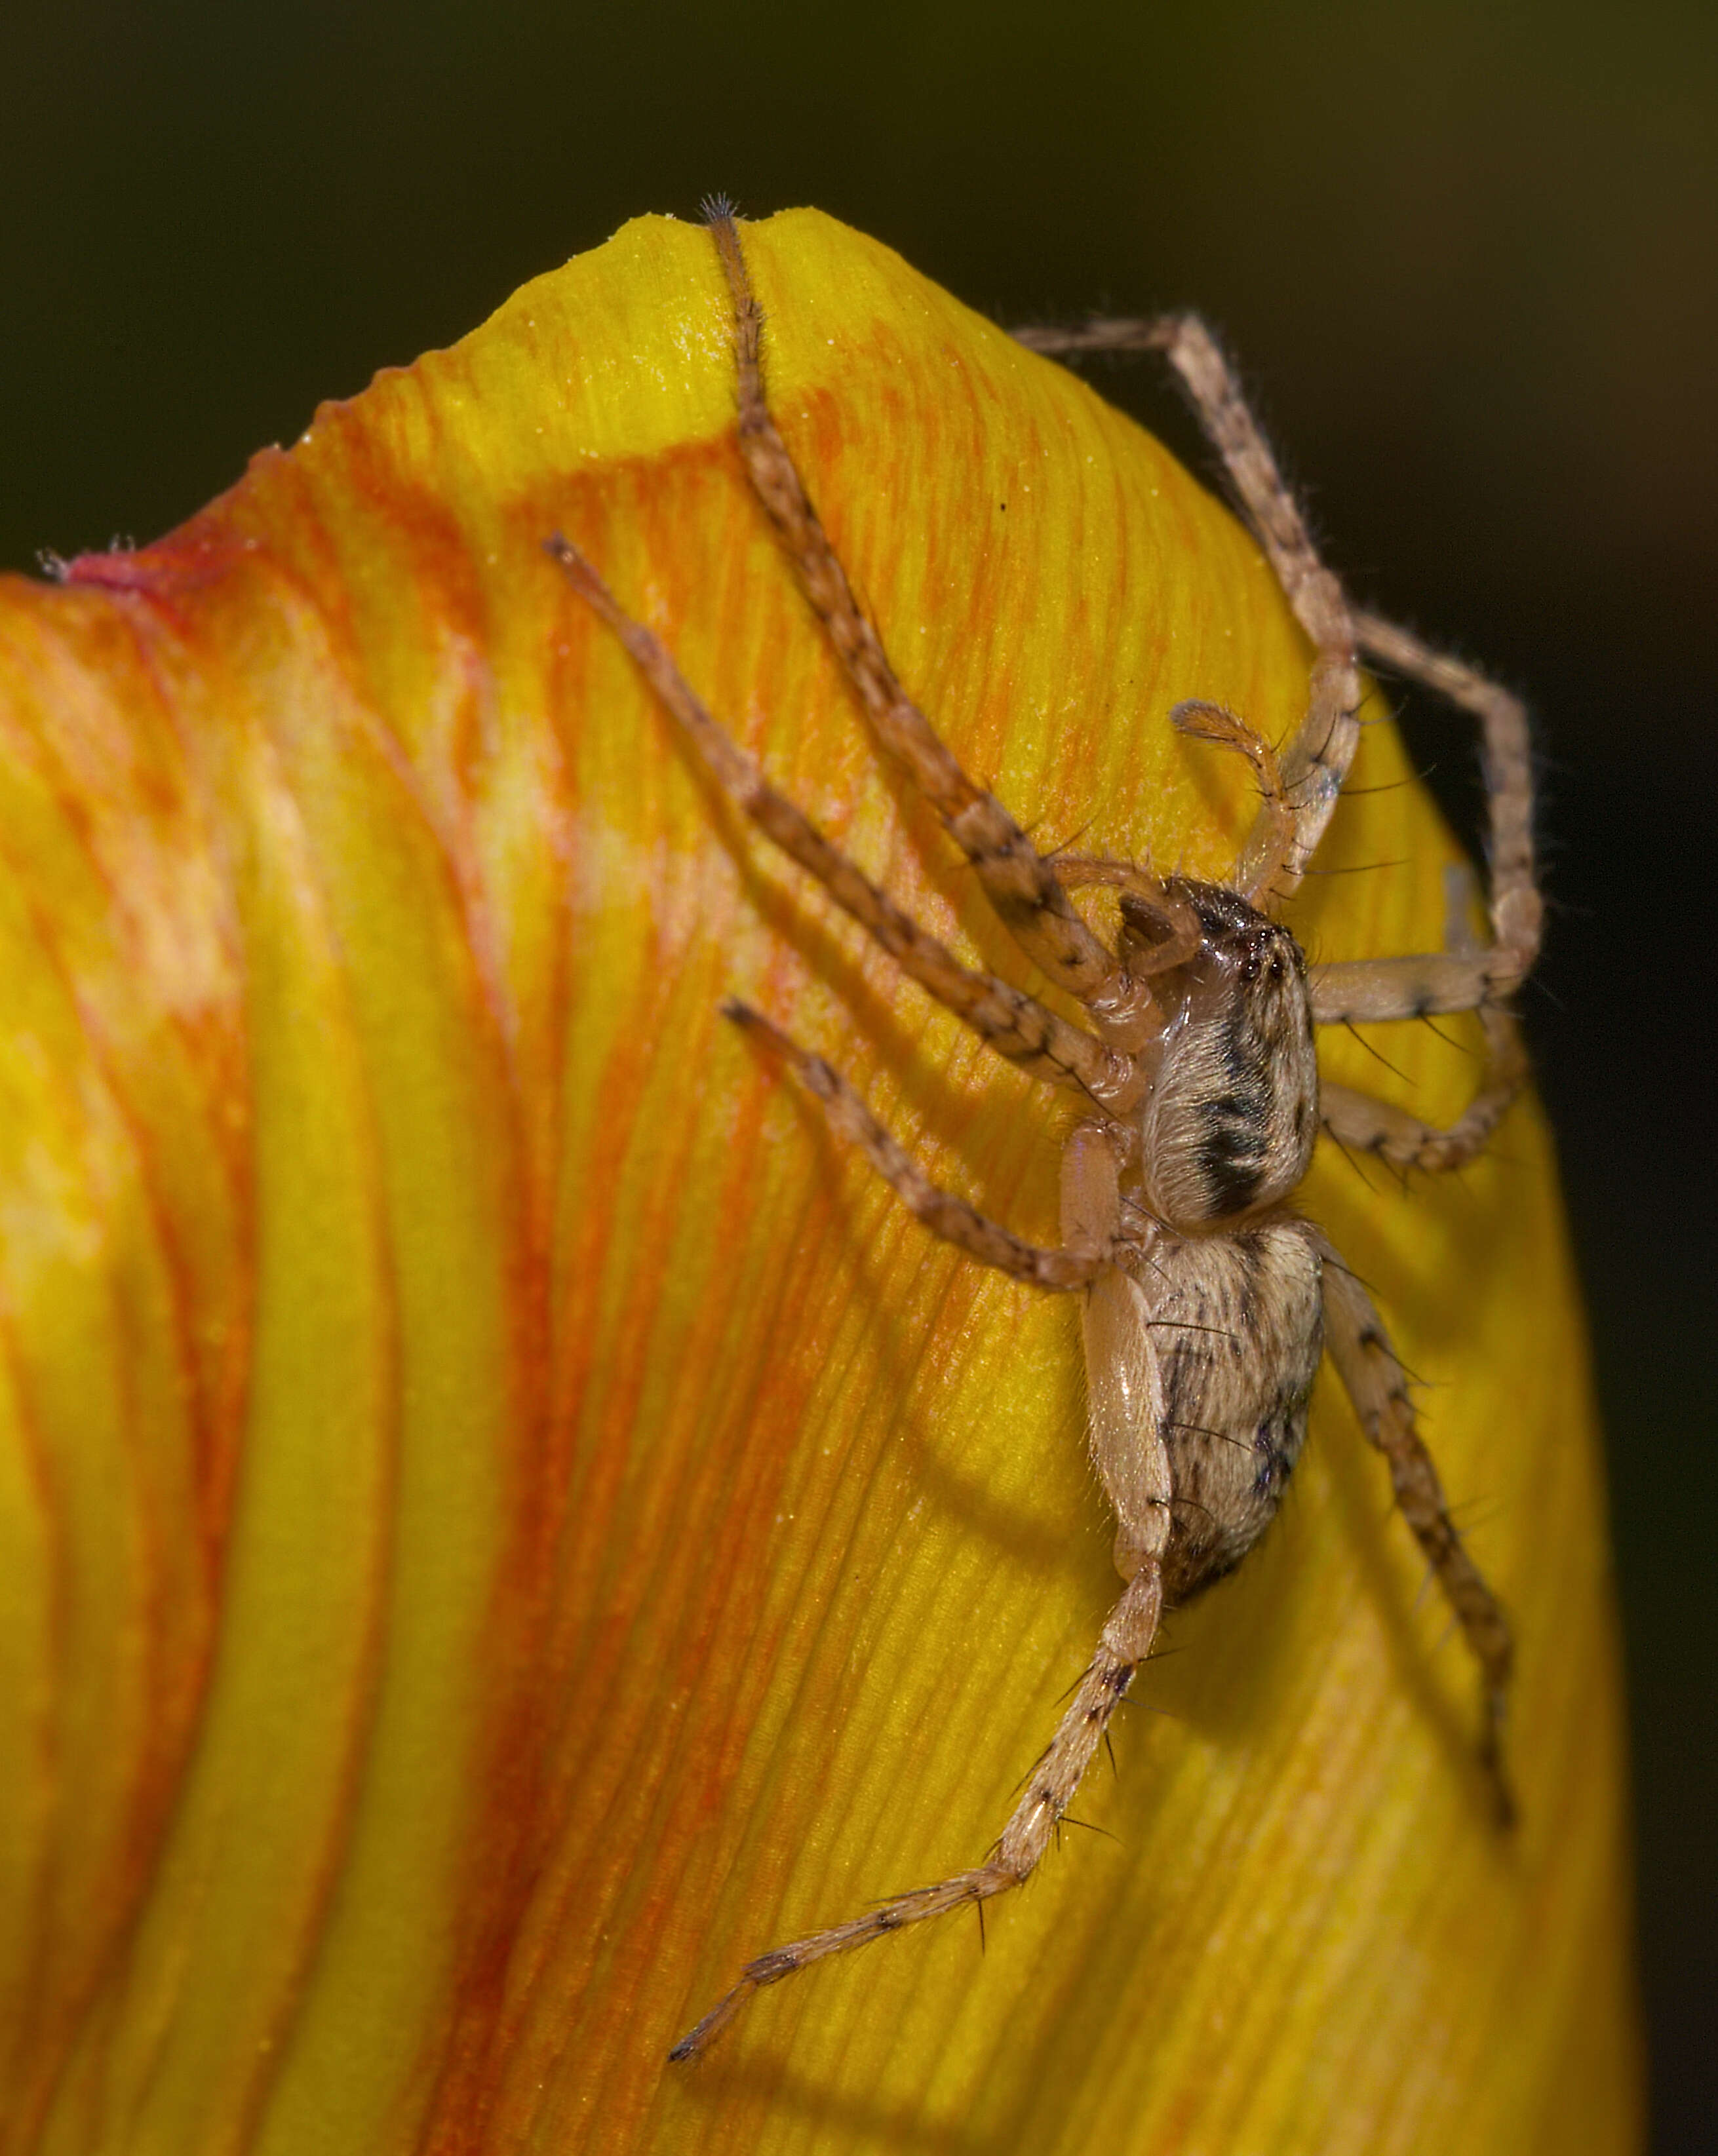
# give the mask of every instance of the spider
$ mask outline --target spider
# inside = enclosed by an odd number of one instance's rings
[[[563,536],[545,542],[578,591],[613,629],[710,775],[777,847],[810,872],[904,970],[999,1054],[1076,1097],[1084,1112],[1067,1137],[1061,1173],[1061,1246],[1036,1247],[928,1180],[843,1076],[750,1007],[730,1001],[725,1014],[790,1070],[921,1223],[976,1260],[1041,1289],[1081,1295],[1092,1456],[1117,1520],[1114,1559],[1125,1584],[1067,1707],[985,1862],[762,1955],[669,2055],[683,2061],[703,2052],[755,1992],[822,1959],[1018,1887],[1043,1856],[1159,1628],[1160,1617],[1234,1568],[1269,1525],[1304,1440],[1314,1375],[1328,1352],[1480,1671],[1482,1754],[1502,1824],[1513,1815],[1500,1743],[1513,1650],[1506,1616],[1460,1540],[1414,1417],[1404,1372],[1368,1295],[1320,1230],[1291,1209],[1319,1132],[1402,1169],[1451,1169],[1480,1152],[1525,1077],[1509,998],[1535,960],[1542,919],[1531,844],[1532,785],[1525,711],[1506,691],[1390,624],[1355,610],[1314,549],[1300,514],[1209,330],[1193,315],[1018,334],[1042,353],[1160,352],[1189,394],[1314,653],[1305,717],[1280,755],[1242,720],[1208,702],[1182,702],[1170,716],[1181,733],[1245,758],[1262,803],[1230,876],[1210,883],[1102,860],[1042,856],[1002,804],[969,778],[903,688],[826,536],[764,398],[762,325],[732,209],[717,202],[707,213],[733,300],[740,446],[749,479],[883,744],[934,806],[1013,942],[1088,1014],[1080,1026],[1004,980],[968,967],[896,905],[781,794],[710,715],[657,637],[625,613],[593,566]],[[1360,653],[1434,688],[1478,716],[1484,741],[1490,819],[1489,942],[1467,932],[1464,883],[1453,889],[1443,952],[1312,967],[1275,912],[1296,889],[1330,819],[1359,741]],[[1466,1111],[1447,1130],[1318,1076],[1316,1026],[1479,1011],[1488,1045],[1484,1075]],[[1072,904],[1070,891],[1101,884],[1115,891],[1121,927],[1111,949]]]

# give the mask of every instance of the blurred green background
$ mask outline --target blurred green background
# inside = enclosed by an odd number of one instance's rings
[[[1709,5],[1464,4],[988,4],[593,6],[543,0],[155,0],[14,1],[0,21],[1,566],[161,532],[236,477],[252,448],[296,435],[316,403],[472,327],[514,287],[647,208],[689,214],[718,186],[753,213],[812,202],[882,238],[969,301],[1009,321],[1196,303],[1242,355],[1337,565],[1363,598],[1474,654],[1529,694],[1539,715],[1554,923],[1530,1020],[1563,1145],[1607,1405],[1635,1717],[1643,1947],[1662,2156],[1718,2146],[1718,1716],[1711,1667],[1718,1512],[1711,1059],[1711,870],[1718,768],[1712,653],[1718,540],[1718,12]],[[1479,790],[1466,728],[1411,709],[1411,737],[1454,815],[1472,829]],[[1148,372],[1107,372],[1100,384],[1201,461],[1191,430]]]

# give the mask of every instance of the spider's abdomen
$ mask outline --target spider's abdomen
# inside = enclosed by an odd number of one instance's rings
[[[1173,1491],[1170,1541],[1164,1561],[1165,1595],[1171,1603],[1184,1600],[1234,1568],[1271,1522],[1304,1439],[1309,1396],[1323,1349],[1321,1260],[1313,1229],[1299,1219],[1282,1214],[1227,1235],[1186,1238],[1160,1230],[1147,1237],[1128,1273],[1142,1291],[1160,1374],[1162,1432]]]
[[[1318,1075],[1304,959],[1293,935],[1226,887],[1177,880],[1165,887],[1192,906],[1204,935],[1198,954],[1165,978],[1161,993],[1166,1003],[1180,1002],[1165,1036],[1160,1072],[1141,1112],[1142,1196],[1156,1217],[1189,1230],[1233,1219],[1288,1198],[1305,1174],[1318,1129]]]

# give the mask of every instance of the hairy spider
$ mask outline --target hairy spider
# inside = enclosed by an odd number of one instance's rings
[[[762,323],[731,210],[715,203],[708,218],[733,300],[740,445],[750,480],[882,742],[935,807],[1015,943],[1089,1014],[1083,1028],[1002,979],[964,966],[833,846],[713,721],[657,638],[622,610],[593,567],[563,537],[547,544],[578,590],[611,626],[712,777],[776,845],[809,871],[900,966],[997,1052],[1081,1101],[1062,1162],[1060,1248],[1034,1247],[928,1179],[838,1071],[738,1002],[726,1014],[791,1070],[920,1221],[977,1260],[1039,1287],[1082,1294],[1092,1456],[1116,1517],[1115,1563],[1126,1584],[1057,1729],[987,1861],[759,1957],[670,2055],[685,2060],[704,2051],[756,1990],[823,1958],[1018,1886],[1042,1857],[1159,1627],[1160,1617],[1236,1567],[1269,1524],[1304,1440],[1314,1375],[1327,1351],[1390,1472],[1397,1502],[1453,1611],[1483,1677],[1484,1760],[1504,1822],[1512,1815],[1500,1745],[1512,1646],[1505,1614],[1459,1539],[1411,1407],[1406,1378],[1370,1298],[1319,1229],[1290,1209],[1321,1127],[1336,1140],[1405,1168],[1449,1169],[1480,1152],[1522,1081],[1525,1065],[1507,1000],[1535,959],[1542,918],[1531,845],[1531,778],[1525,713],[1514,697],[1395,626],[1353,610],[1307,531],[1217,345],[1194,316],[1019,333],[1037,352],[1160,351],[1189,393],[1314,653],[1306,715],[1281,755],[1240,719],[1207,702],[1183,702],[1170,716],[1182,733],[1244,757],[1255,773],[1263,804],[1230,877],[1208,883],[1103,860],[1040,855],[1002,804],[970,779],[903,689],[831,547],[764,400],[760,362]],[[1453,891],[1445,949],[1431,954],[1312,967],[1273,912],[1295,891],[1330,817],[1358,742],[1361,651],[1465,706],[1482,723],[1489,797],[1491,941],[1474,942]],[[1485,1075],[1465,1113],[1448,1130],[1318,1077],[1315,1026],[1479,1010],[1488,1044]],[[1116,891],[1121,930],[1112,950],[1072,906],[1070,891],[1101,883]]]

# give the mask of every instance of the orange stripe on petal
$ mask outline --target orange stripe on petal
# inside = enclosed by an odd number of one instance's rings
[[[984,1962],[966,1925],[887,1945],[769,1993],[696,2076],[666,2069],[666,2050],[754,1953],[982,1857],[1116,1587],[1083,1443],[1076,1315],[934,1245],[718,1012],[738,993],[841,1067],[933,1173],[1031,1236],[1052,1235],[1061,1103],[984,1055],[717,798],[617,645],[541,551],[563,529],[773,778],[935,932],[1016,979],[1022,969],[933,817],[878,753],[742,474],[724,285],[706,234],[651,218],[521,292],[471,337],[318,413],[306,437],[155,547],[75,562],[59,589],[0,580],[0,2150],[834,2150],[954,2140],[1036,2151],[1629,2149],[1637,2111],[1615,1640],[1581,1328],[1544,1130],[1530,1108],[1459,1186],[1370,1191],[1321,1157],[1306,1192],[1427,1380],[1426,1434],[1520,1629],[1519,1842],[1491,1835],[1473,1771],[1471,1683],[1345,1405],[1326,1383],[1294,1494],[1273,1538],[1148,1671],[1081,1815],[1107,1829],[995,1912]],[[749,228],[775,414],[902,675],[964,762],[1047,844],[1221,873],[1251,814],[1247,775],[1175,737],[1170,707],[1202,697],[1281,737],[1306,696],[1306,650],[1251,541],[1133,424],[856,234],[800,212]],[[1294,923],[1324,959],[1434,945],[1452,843],[1376,726],[1319,865],[1403,867],[1312,880]],[[1417,1113],[1457,1107],[1471,1061],[1427,1033],[1387,1044]],[[1330,1075],[1370,1086],[1376,1066],[1338,1038]]]

